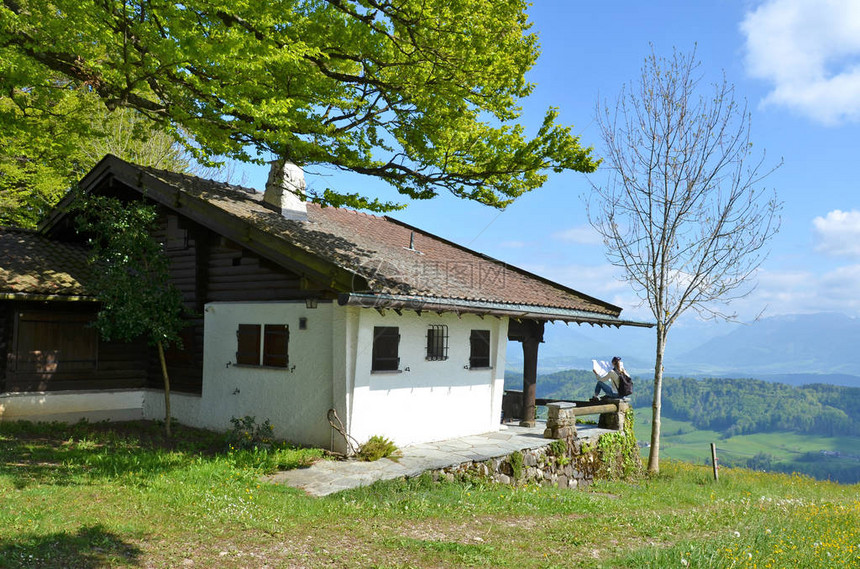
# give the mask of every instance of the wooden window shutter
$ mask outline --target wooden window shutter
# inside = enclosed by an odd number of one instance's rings
[[[470,359],[469,364],[471,368],[485,368],[490,367],[490,330],[472,330],[470,337]]]
[[[374,327],[374,336],[372,354],[372,371],[395,371],[399,369],[399,346],[400,336],[398,327]]]
[[[264,333],[263,366],[287,367],[288,361],[289,327],[285,325],[270,325],[266,324]]]
[[[237,342],[236,363],[240,365],[260,365],[260,352],[261,326],[258,324],[239,324],[237,332]]]

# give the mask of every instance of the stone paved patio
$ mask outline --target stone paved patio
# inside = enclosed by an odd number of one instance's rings
[[[539,422],[537,426],[530,428],[513,425],[504,425],[500,431],[434,442],[411,445],[402,448],[402,457],[396,461],[387,459],[370,462],[351,460],[342,461],[322,460],[307,468],[279,472],[266,478],[268,481],[301,489],[313,496],[323,496],[384,480],[417,476],[428,470],[435,470],[473,461],[482,461],[510,454],[514,452],[546,446],[552,441],[543,437],[545,423]],[[611,431],[591,425],[577,425],[579,439],[589,440]]]

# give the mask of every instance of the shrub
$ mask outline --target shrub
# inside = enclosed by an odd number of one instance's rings
[[[271,448],[274,436],[272,427],[268,419],[261,424],[257,426],[255,417],[249,416],[240,419],[235,417],[230,418],[233,426],[232,430],[227,433],[226,441],[228,451],[249,450],[267,450]]]
[[[400,452],[396,445],[388,439],[378,435],[374,435],[360,447],[357,453],[357,457],[361,460],[366,461],[375,461],[384,458],[399,458]]]

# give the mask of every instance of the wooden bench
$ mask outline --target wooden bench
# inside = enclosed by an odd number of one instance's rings
[[[623,429],[625,412],[629,407],[629,403],[622,399],[605,399],[598,401],[573,401],[547,400],[546,405],[548,410],[547,425],[543,437],[557,439],[576,435],[576,417],[599,414],[598,427],[608,429],[619,430]]]

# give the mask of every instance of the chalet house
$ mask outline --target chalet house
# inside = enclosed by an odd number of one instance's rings
[[[335,416],[358,442],[380,433],[402,445],[499,429],[507,339],[521,340],[526,358],[523,396],[527,423],[534,420],[534,386],[538,347],[546,320],[617,326],[639,324],[622,320],[617,307],[493,259],[393,219],[298,201],[293,191],[304,184],[300,168],[273,168],[265,194],[241,187],[134,165],[108,155],[81,182],[82,190],[156,204],[160,221],[155,235],[171,260],[171,277],[193,314],[184,333],[184,349],[168,351],[173,418],[184,424],[225,431],[232,417],[252,416],[270,420],[279,438],[344,451],[346,442],[328,421]],[[151,349],[143,341],[129,344],[102,341],[90,325],[99,305],[86,286],[92,275],[82,238],[76,234],[67,197],[36,231],[0,229],[0,420],[114,420],[164,417],[160,369]]]

